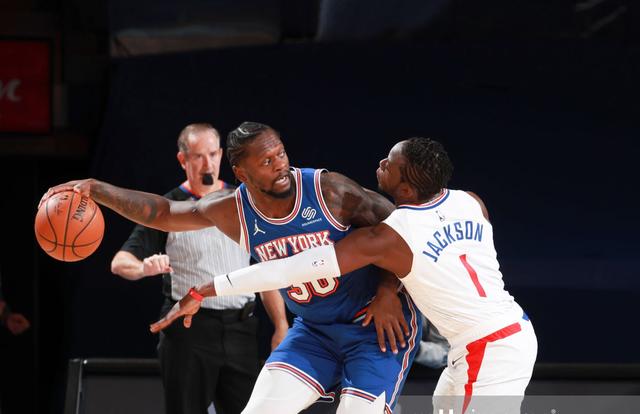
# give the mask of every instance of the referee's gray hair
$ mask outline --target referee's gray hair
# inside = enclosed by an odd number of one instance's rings
[[[220,144],[220,136],[218,132],[211,124],[207,123],[194,123],[186,126],[180,133],[177,141],[177,145],[180,152],[187,153],[189,148],[188,143],[188,138],[190,134],[200,133],[201,132],[211,130],[214,134]]]

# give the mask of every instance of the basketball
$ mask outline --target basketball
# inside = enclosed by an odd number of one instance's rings
[[[84,259],[93,253],[101,243],[104,231],[104,220],[100,209],[94,201],[87,197],[71,191],[54,194],[39,208],[35,220],[35,235],[40,246],[47,254],[56,259],[67,262],[74,262]]]

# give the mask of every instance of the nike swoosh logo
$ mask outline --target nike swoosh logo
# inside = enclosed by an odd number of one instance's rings
[[[464,356],[461,357],[460,357],[457,359],[453,360],[451,364],[452,366],[456,364],[460,359],[464,358]]]

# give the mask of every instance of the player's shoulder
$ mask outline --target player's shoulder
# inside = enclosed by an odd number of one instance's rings
[[[320,182],[323,189],[326,187],[334,191],[357,190],[362,190],[362,187],[356,182],[352,179],[341,173],[324,169],[319,170],[320,174]]]
[[[454,199],[462,200],[475,208],[479,208],[485,218],[489,221],[489,214],[486,206],[483,200],[478,194],[473,191],[467,190],[448,190],[454,195]]]

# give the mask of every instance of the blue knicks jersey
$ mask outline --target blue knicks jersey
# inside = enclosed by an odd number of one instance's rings
[[[283,258],[317,246],[335,243],[346,236],[351,230],[337,221],[331,214],[322,196],[320,184],[320,175],[325,170],[303,169],[292,168],[293,183],[296,187],[296,197],[293,211],[284,218],[268,218],[258,210],[244,184],[240,185],[236,192],[236,200],[241,226],[241,243],[256,261],[265,261]],[[280,290],[290,311],[308,321],[319,323],[349,323],[364,315],[364,309],[375,295],[379,279],[378,271],[373,265],[350,273],[339,278],[324,279],[295,285]]]

